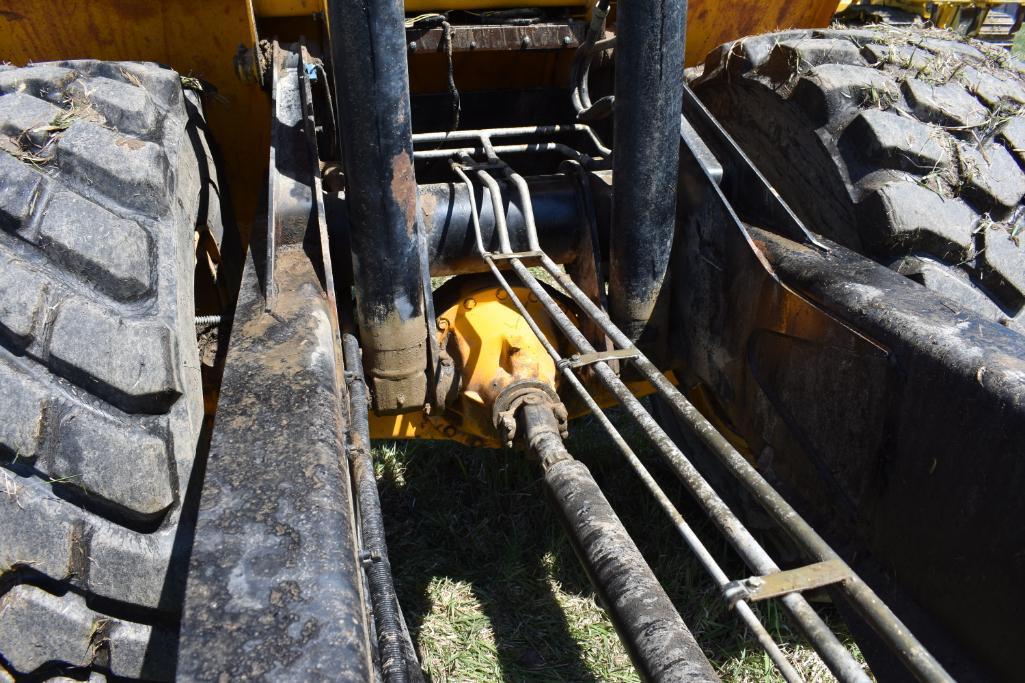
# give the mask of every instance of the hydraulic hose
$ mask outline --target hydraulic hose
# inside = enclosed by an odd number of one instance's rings
[[[361,558],[367,575],[375,625],[377,630],[382,674],[386,683],[405,683],[409,680],[405,651],[406,636],[403,629],[387,551],[382,512],[370,449],[367,390],[361,367],[361,356],[357,340],[350,332],[342,332],[343,353],[350,406],[350,437],[349,452],[359,508],[363,551]]]

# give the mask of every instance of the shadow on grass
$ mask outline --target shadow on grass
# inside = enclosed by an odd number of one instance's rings
[[[403,610],[427,673],[436,680],[559,680],[576,681],[637,680],[607,616],[596,606],[594,594],[554,516],[543,499],[539,467],[517,452],[466,448],[453,443],[402,442],[378,446],[375,455],[391,560]],[[728,680],[771,680],[779,677],[735,617],[724,609],[717,591],[655,503],[594,421],[575,421],[568,449],[588,466],[721,676]],[[730,576],[741,577],[749,574],[674,483],[656,469],[654,473]],[[764,622],[809,678],[815,679],[821,668],[770,603],[761,608]],[[638,447],[640,442],[623,426],[628,439]],[[650,454],[637,450],[642,459],[650,461]]]

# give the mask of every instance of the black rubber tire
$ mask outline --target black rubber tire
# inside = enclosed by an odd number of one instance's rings
[[[0,69],[0,472],[0,679],[67,675],[82,679],[104,675],[168,680],[174,673],[176,635],[188,557],[177,531],[204,417],[194,309],[195,231],[220,221],[214,177],[197,95],[184,91],[178,73],[152,64],[75,61]]]
[[[750,37],[721,46],[708,55],[702,75],[692,82],[696,93],[811,230],[887,265],[948,298],[956,310],[971,310],[1020,332],[1025,332],[1025,208],[1022,201],[1025,190],[1025,67],[1003,50],[932,29],[874,26],[862,28],[789,31]]]

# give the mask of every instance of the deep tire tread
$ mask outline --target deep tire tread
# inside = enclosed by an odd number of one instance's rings
[[[944,32],[916,27],[871,26],[862,28],[788,31],[742,39],[713,50],[694,86],[697,93],[737,139],[813,230],[883,262],[992,320],[1025,333],[1025,153],[1025,68],[1004,51]],[[808,187],[833,187],[814,203],[803,201]],[[779,147],[793,145],[785,160],[778,158]],[[792,164],[794,157],[803,157],[804,164]]]
[[[100,673],[123,677],[166,678],[173,673],[173,623],[180,608],[169,588],[182,581],[184,566],[173,548],[183,486],[189,479],[202,419],[202,402],[193,313],[193,240],[203,183],[190,131],[203,124],[187,111],[179,75],[155,64],[80,61],[0,69],[0,388],[6,399],[0,406],[0,671],[22,676]],[[60,614],[66,630],[52,628]]]

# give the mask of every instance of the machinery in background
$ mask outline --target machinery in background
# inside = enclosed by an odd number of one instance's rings
[[[926,22],[933,27],[952,30],[962,35],[1010,49],[1025,17],[1022,10],[1022,4],[1017,2],[997,2],[986,0],[957,0],[936,2],[927,0],[855,0],[854,2],[842,3],[838,10],[837,20],[850,24],[865,24],[878,23],[899,26],[910,26],[918,22]]]

